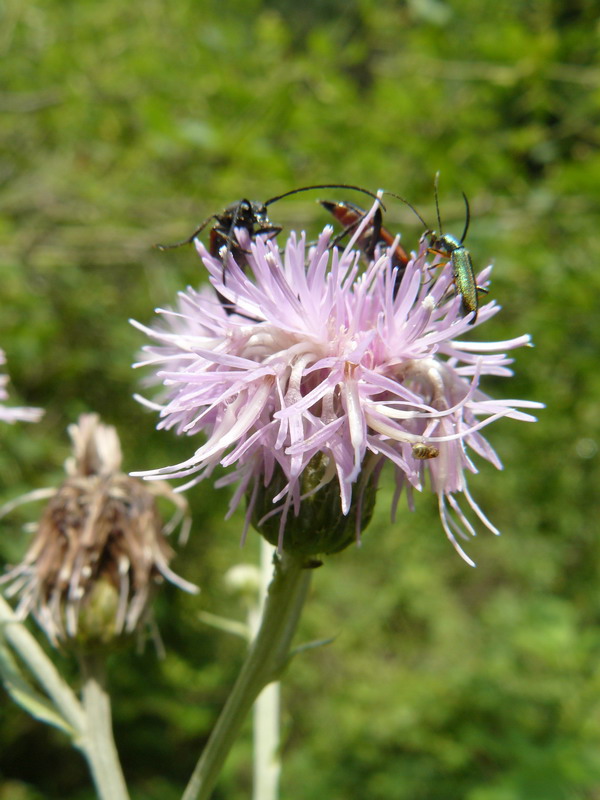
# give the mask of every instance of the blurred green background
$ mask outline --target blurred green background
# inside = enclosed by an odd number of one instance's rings
[[[129,368],[143,339],[126,320],[151,321],[154,307],[171,304],[177,290],[206,278],[192,247],[160,253],[151,244],[184,238],[203,218],[242,197],[261,200],[296,186],[322,182],[347,182],[399,191],[433,221],[433,175],[441,170],[441,207],[446,230],[461,233],[464,213],[461,191],[468,193],[473,213],[468,243],[477,267],[495,261],[493,294],[504,310],[473,338],[506,339],[530,331],[537,348],[516,352],[516,378],[484,382],[491,395],[546,401],[537,425],[501,421],[487,430],[506,467],[500,474],[484,462],[470,489],[504,536],[482,533],[467,549],[479,566],[472,570],[460,560],[443,535],[432,495],[418,496],[416,514],[405,510],[390,524],[391,476],[382,483],[376,515],[360,549],[352,547],[317,570],[299,639],[337,637],[334,644],[298,657],[287,674],[284,689],[282,798],[289,800],[591,800],[600,798],[599,478],[600,348],[598,244],[600,167],[600,30],[597,0],[516,1],[444,0],[313,0],[149,1],[131,6],[116,0],[5,0],[0,13],[1,346],[6,350],[14,400],[47,409],[43,423],[0,430],[0,501],[60,481],[68,446],[65,428],[83,411],[96,410],[122,433],[128,470],[150,468],[183,460],[193,443],[154,431],[155,418],[131,400],[140,376]],[[243,613],[222,587],[229,566],[258,558],[256,535],[240,550],[241,513],[224,523],[228,494],[207,484],[188,493],[196,521],[191,541],[172,566],[204,589],[198,600],[167,586],[156,610],[168,657],[160,662],[153,651],[114,653],[111,667],[116,735],[135,800],[178,798],[245,655],[243,642],[200,623],[199,609],[236,616]],[[3,697],[0,725],[0,800],[87,800],[93,796],[83,762],[59,733],[35,723]],[[243,800],[251,795],[249,726],[221,776],[215,800]],[[315,231],[329,220],[314,200],[348,195],[324,192],[293,197],[273,206],[272,220]],[[32,510],[3,521],[0,556],[13,564],[27,546],[21,528]],[[422,230],[399,202],[389,208],[388,226],[413,248]],[[75,681],[74,666],[66,655],[60,662]]]

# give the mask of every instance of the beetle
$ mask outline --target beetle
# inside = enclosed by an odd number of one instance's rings
[[[209,251],[212,256],[218,257],[224,265],[230,252],[241,267],[246,265],[246,253],[235,238],[235,228],[244,228],[252,240],[262,236],[273,238],[281,232],[282,227],[271,222],[268,217],[268,206],[288,196],[310,190],[328,188],[339,188],[357,191],[379,200],[376,194],[361,187],[345,184],[317,184],[291,190],[261,202],[252,201],[244,198],[226,207],[222,212],[213,214],[206,219],[184,240],[171,244],[157,244],[156,247],[161,250],[173,249],[191,243],[211,221],[215,221],[209,236]],[[219,298],[227,313],[231,314],[234,310],[230,302],[219,294]],[[226,247],[226,253],[222,254],[222,247]]]
[[[474,323],[477,317],[479,306],[478,293],[487,293],[487,289],[477,285],[474,269],[470,252],[464,245],[470,222],[470,209],[468,199],[463,191],[462,195],[465,203],[466,214],[464,230],[460,239],[448,233],[443,232],[439,208],[438,189],[439,172],[435,175],[434,192],[439,233],[429,228],[420,214],[407,200],[400,196],[391,192],[387,193],[402,201],[414,212],[425,228],[425,234],[429,239],[429,252],[443,257],[451,262],[454,282],[461,299],[463,314],[474,312],[470,324]]]
[[[373,217],[373,224],[359,238],[357,244],[368,260],[373,260],[376,246],[381,243],[390,247],[394,246],[395,238],[382,224],[382,209],[378,206]],[[335,217],[344,227],[344,231],[337,237],[336,242],[347,234],[352,233],[363,220],[367,212],[355,205],[346,201],[342,202],[320,201],[321,205]],[[397,293],[407,264],[409,260],[409,256],[401,245],[397,243],[391,254],[391,267],[397,269],[393,292],[394,298]]]
[[[235,227],[245,228],[253,240],[257,236],[265,234],[271,237],[275,236],[282,230],[281,226],[273,224],[268,218],[268,206],[286,197],[306,191],[325,188],[338,188],[354,190],[367,195],[377,200],[377,195],[369,190],[357,186],[345,184],[316,184],[291,190],[271,198],[263,202],[251,201],[245,198],[229,205],[222,212],[212,214],[197,227],[188,238],[173,244],[157,244],[156,247],[161,250],[176,248],[192,242],[198,235],[213,219],[216,223],[210,231],[209,252],[216,257],[223,245],[227,245],[230,252],[239,248],[233,237]]]
[[[157,244],[156,247],[161,250],[173,249],[191,243],[208,224],[214,220],[216,224],[211,229],[209,239],[209,253],[216,257],[223,246],[227,246],[228,252],[232,252],[237,259],[243,252],[234,238],[233,234],[236,227],[245,229],[253,240],[257,236],[266,234],[270,237],[275,236],[281,231],[281,227],[271,223],[267,215],[267,203],[254,202],[244,198],[226,207],[223,211],[211,215],[205,220],[184,240],[171,244]]]

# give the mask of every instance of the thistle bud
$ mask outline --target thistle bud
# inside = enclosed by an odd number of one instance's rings
[[[366,469],[359,481],[359,490],[354,493],[348,512],[344,513],[342,508],[339,485],[336,480],[331,480],[329,459],[324,453],[317,453],[311,460],[301,477],[302,501],[299,514],[287,513],[273,513],[273,500],[281,491],[288,481],[280,468],[276,470],[268,486],[259,488],[252,512],[252,524],[264,538],[279,549],[299,557],[306,557],[339,552],[360,539],[360,535],[370,521],[374,507],[378,470]]]

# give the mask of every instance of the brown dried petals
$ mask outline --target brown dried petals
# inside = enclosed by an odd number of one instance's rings
[[[77,426],[69,427],[75,453],[67,465],[68,478],[58,489],[45,508],[33,541],[22,563],[10,571],[1,581],[10,583],[7,595],[20,595],[18,613],[23,617],[32,612],[54,644],[67,637],[93,638],[105,641],[119,634],[132,632],[146,620],[152,586],[165,578],[186,591],[196,592],[197,588],[173,573],[167,564],[174,553],[166,540],[155,500],[156,493],[172,494],[170,489],[154,488],[153,492],[142,482],[117,471],[121,460],[119,441],[113,428],[102,425],[96,415],[84,415]]]

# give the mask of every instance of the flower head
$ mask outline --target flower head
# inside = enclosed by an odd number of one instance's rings
[[[398,497],[402,491],[424,490],[427,475],[438,500],[442,526],[455,547],[470,564],[457,539],[475,531],[459,500],[460,496],[486,527],[496,532],[468,492],[465,473],[478,471],[468,454],[468,448],[500,469],[500,461],[481,431],[500,416],[529,422],[535,418],[517,408],[541,406],[533,402],[490,399],[478,386],[483,375],[511,376],[505,351],[529,344],[528,335],[502,342],[461,342],[459,336],[488,321],[500,308],[492,301],[481,307],[475,325],[470,324],[473,314],[462,317],[460,297],[452,290],[452,269],[437,256],[431,264],[426,240],[409,262],[398,288],[390,250],[378,253],[363,272],[359,268],[360,253],[351,249],[369,223],[368,215],[343,252],[331,247],[332,229],[327,226],[313,247],[292,232],[281,255],[276,240],[257,238],[252,242],[245,230],[235,230],[252,275],[246,274],[226,250],[214,258],[199,241],[196,245],[214,287],[181,292],[175,310],[159,310],[164,323],[151,328],[138,325],[156,344],[147,346],[141,364],[152,366],[165,391],[163,404],[147,404],[160,410],[160,427],[190,436],[202,433],[206,440],[186,462],[139,474],[147,478],[189,478],[184,489],[207,477],[219,464],[232,470],[219,484],[237,483],[232,510],[246,493],[249,498],[248,521],[264,487],[274,486],[269,498],[271,509],[260,521],[278,514],[279,545],[285,547],[292,514],[301,517],[308,497],[335,488],[341,515],[348,515],[370,485],[365,474],[376,480],[383,464],[390,461],[395,471]],[[214,290],[238,312],[226,314]],[[307,486],[307,471],[318,462],[317,477]],[[479,286],[489,280],[490,267],[477,276]],[[356,526],[359,534],[362,515],[356,514]],[[442,267],[436,280],[433,266]]]
[[[169,569],[168,562],[173,554],[165,538],[154,495],[162,494],[175,500],[183,517],[186,505],[164,485],[153,493],[141,482],[119,471],[122,457],[118,436],[114,428],[101,423],[96,414],[81,415],[78,424],[68,427],[73,443],[73,456],[66,461],[67,480],[56,490],[42,494],[51,498],[43,513],[34,539],[22,563],[8,572],[0,581],[9,584],[6,595],[20,595],[18,614],[23,617],[33,613],[53,644],[68,637],[94,643],[110,641],[113,636],[134,631],[140,623],[147,620],[152,586],[163,577],[187,591],[197,591],[196,587],[177,576]]]
[[[9,379],[7,375],[0,375],[0,421],[11,423],[18,421],[37,422],[43,414],[43,410],[38,408],[16,407],[6,407],[4,403],[8,398],[8,393],[6,387]],[[0,350],[0,366],[6,363],[4,351]]]

